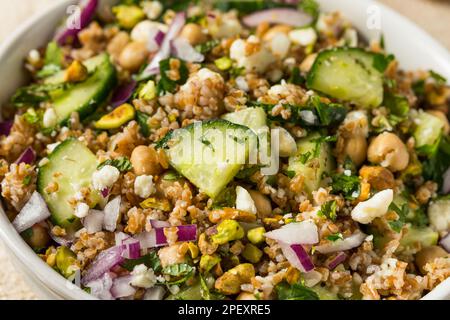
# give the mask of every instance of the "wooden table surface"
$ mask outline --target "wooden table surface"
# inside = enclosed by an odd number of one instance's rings
[[[391,7],[412,20],[424,29],[450,50],[450,0],[378,0]],[[39,11],[58,0],[21,0],[17,1],[5,0],[0,0],[0,20],[2,23],[0,30],[0,42],[4,40],[20,23]],[[2,242],[0,245],[0,299],[32,299],[36,297],[12,266],[8,260],[8,258],[4,251]]]

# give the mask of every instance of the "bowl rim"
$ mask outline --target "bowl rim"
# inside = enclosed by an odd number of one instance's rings
[[[19,260],[19,262],[34,275],[39,284],[65,299],[90,300],[97,300],[97,299],[78,287],[70,283],[49,266],[32,250],[15,229],[7,217],[2,207],[0,205],[0,239],[3,241],[5,250]],[[450,73],[450,55],[448,50],[444,47],[430,35],[416,24],[396,11],[375,0],[358,0],[368,4],[375,4],[394,19],[398,19],[398,24],[404,25],[421,38],[421,41],[433,48],[432,54],[447,68],[446,72]],[[60,11],[66,6],[79,2],[75,0],[60,0],[41,12],[34,15],[24,22],[12,33],[7,38],[0,46],[0,61],[4,60],[5,56],[20,38],[31,28],[46,17]],[[450,278],[448,278],[426,295],[421,298],[425,300],[442,299],[450,299]],[[348,17],[350,21],[352,17]]]

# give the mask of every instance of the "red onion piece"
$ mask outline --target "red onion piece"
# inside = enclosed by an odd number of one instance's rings
[[[79,28],[72,28],[71,26],[67,26],[67,21],[65,26],[59,30],[55,36],[55,39],[59,45],[64,45],[74,41],[77,39],[77,36],[80,31],[89,25],[89,23],[93,20],[99,1],[97,0],[87,0],[82,7],[80,17],[79,16],[80,21]]]
[[[104,219],[104,212],[100,210],[97,210],[91,209],[88,214],[82,221],[83,226],[85,227],[88,234],[93,234],[97,232],[102,231]]]
[[[50,217],[50,213],[44,200],[40,194],[36,191],[35,191],[16,217],[12,223],[16,230],[20,233],[31,227],[37,223],[41,222],[45,220]]]
[[[445,195],[450,193],[450,166],[446,171],[443,176],[443,180],[442,191]]]
[[[316,251],[321,252],[319,253],[326,254],[340,251],[344,251],[352,249],[360,246],[363,242],[366,237],[367,236],[363,233],[361,232],[357,232],[352,235],[342,240],[340,239],[336,241],[316,247]]]
[[[120,213],[121,198],[122,197],[118,196],[115,198],[107,203],[104,209],[104,226],[105,230],[112,232],[116,231],[117,223]]]
[[[36,153],[33,149],[32,147],[28,147],[19,157],[16,161],[15,163],[18,164],[22,163],[31,164],[35,161],[36,157]]]
[[[104,300],[114,300],[114,298],[112,294],[111,295],[111,291],[113,284],[113,278],[115,275],[111,273],[104,273],[102,277],[89,282],[84,285],[89,288],[90,288],[90,294],[99,299]]]
[[[120,277],[114,279],[111,289],[111,293],[114,298],[122,298],[134,295],[135,294],[137,290],[131,286],[132,277],[131,275],[128,275]]]
[[[145,69],[140,76],[140,78],[144,78],[148,76],[159,74],[160,70],[159,69],[159,63],[170,56],[171,43],[176,37],[179,33],[184,25],[186,21],[186,14],[183,12],[179,12],[175,17],[172,22],[166,35],[165,36],[160,49],[154,57],[150,63]]]
[[[178,237],[177,241],[180,242],[191,241],[195,241],[197,238],[197,225],[192,224],[194,225],[185,225],[177,226],[178,231],[177,233]],[[167,240],[165,235],[164,234],[164,228],[156,228],[152,230],[155,230],[156,244],[158,246],[166,245],[167,244]]]
[[[125,103],[129,100],[133,93],[135,88],[136,88],[137,82],[134,80],[132,80],[128,83],[124,84],[120,86],[115,90],[111,99],[111,105],[115,108]]]
[[[336,256],[331,259],[327,264],[328,269],[332,270],[336,268],[339,264],[343,263],[347,258],[347,254],[343,252],[339,252]]]
[[[140,250],[141,250],[140,241],[136,239],[133,238],[129,238],[122,241],[122,246],[123,244],[125,248],[123,253],[123,257],[127,259],[137,259],[141,257]]]
[[[164,288],[160,286],[155,286],[155,287],[148,289],[147,289],[145,294],[144,295],[143,300],[163,300],[165,293],[166,292]]]
[[[109,188],[104,188],[101,192],[103,198],[107,198],[109,196],[110,190]]]
[[[290,8],[277,8],[275,9],[269,9],[256,12],[248,15],[243,18],[244,24],[250,27],[256,27],[262,23],[266,22],[273,24],[285,24],[290,25],[296,27],[300,27],[311,24],[314,19],[309,15],[296,9]]]
[[[301,245],[292,245],[281,242],[279,242],[283,254],[292,266],[298,269],[303,272],[311,271],[314,267],[310,258],[304,249]]]
[[[450,253],[450,234],[449,232],[446,236],[441,239],[439,243],[446,251]]]
[[[135,239],[139,240],[141,247],[141,249],[145,249],[157,247],[156,238],[155,229],[153,229],[149,232],[143,232],[134,237]]]
[[[150,223],[153,228],[161,228],[170,227],[170,223],[167,221],[154,220],[150,220]]]
[[[204,59],[204,55],[195,50],[185,38],[179,37],[172,42],[173,55],[174,54],[177,58],[190,62],[202,62]]]
[[[165,33],[160,30],[159,29],[154,38],[154,39],[157,45],[160,46],[161,46],[163,42],[165,37]]]
[[[122,245],[125,240],[131,238],[129,235],[123,232],[116,232],[115,235],[115,242],[116,246]]]
[[[84,276],[81,281],[82,284],[85,285],[90,282],[99,278],[115,266],[123,262],[124,260],[122,254],[124,250],[124,246],[115,246],[101,252],[95,259],[91,264],[89,268]]]
[[[274,230],[266,233],[265,237],[282,242],[289,244],[314,244],[319,242],[318,232],[317,227],[313,221],[311,219],[300,222],[290,223],[285,225],[279,229]]]
[[[0,135],[8,136],[10,134],[12,126],[13,126],[13,121],[11,120],[8,121],[0,122]]]

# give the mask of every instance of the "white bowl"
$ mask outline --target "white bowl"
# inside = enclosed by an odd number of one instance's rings
[[[404,69],[433,69],[450,79],[450,56],[447,50],[414,24],[388,8],[372,0],[318,0],[325,11],[339,10],[352,21],[358,30],[369,39],[378,39],[381,33],[379,30],[369,30],[366,26],[368,14],[379,10],[381,21],[381,25],[385,39],[387,50],[395,54]],[[27,82],[26,74],[23,69],[23,59],[30,50],[45,45],[52,35],[57,25],[66,14],[67,6],[78,2],[74,0],[59,0],[56,4],[44,12],[34,17],[18,29],[2,45],[0,49],[0,79],[3,79],[0,94],[0,103],[7,101],[17,88]],[[0,207],[0,236],[10,254],[12,261],[25,277],[30,285],[41,298],[54,299],[93,299],[90,295],[77,287],[71,285],[61,276],[45,264],[22,239],[12,226]],[[448,279],[423,298],[425,299],[450,299],[450,279]],[[115,0],[103,0],[110,2]]]

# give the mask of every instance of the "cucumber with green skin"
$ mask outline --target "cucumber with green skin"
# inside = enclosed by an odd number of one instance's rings
[[[225,120],[211,120],[200,123],[195,123],[183,128],[175,130],[170,132],[158,143],[157,147],[163,148],[167,156],[172,167],[210,197],[215,198],[235,176],[247,161],[249,156],[250,150],[253,154],[257,148],[257,138],[255,133],[247,127],[229,122]]]
[[[56,92],[52,100],[53,107],[57,116],[58,123],[62,123],[66,121],[73,112],[78,112],[81,120],[82,119],[93,113],[98,106],[107,99],[117,80],[115,67],[111,62],[108,54],[101,54],[84,62],[85,65],[90,75],[85,81],[71,85],[65,90]],[[64,82],[64,77],[65,71],[61,71],[55,75],[45,80],[45,84],[56,84]]]
[[[75,209],[69,202],[82,188],[91,187],[92,174],[97,170],[97,160],[94,154],[81,142],[75,139],[68,139],[57,146],[53,152],[48,157],[48,162],[39,168],[37,183],[37,190],[42,195],[50,210],[52,221],[58,225],[67,228],[73,227],[77,224],[78,219],[74,214]],[[89,197],[89,204],[93,207],[102,199],[97,191],[91,191]],[[46,186],[55,181],[58,185],[58,191],[51,193],[46,193]]]
[[[363,107],[372,108],[377,107],[383,102],[383,74],[380,70],[376,68],[376,61],[381,55],[356,48],[336,48],[334,49],[326,50],[319,53],[307,77],[307,84],[308,88],[321,92],[331,97],[354,103]]]
[[[317,141],[320,137],[319,133],[314,133],[297,141],[297,153],[289,158],[289,162],[288,171],[292,171],[304,177],[304,182],[305,190],[309,193],[317,190],[325,184],[323,182],[324,174],[331,172],[334,166],[334,161],[331,152],[331,148],[327,142],[321,142],[319,146],[317,145]],[[317,156],[314,155],[315,152]]]
[[[430,155],[434,153],[438,147],[445,123],[439,118],[431,114],[426,112],[420,111],[414,121],[416,125],[414,130],[413,135],[415,139],[415,147],[419,154],[424,155]]]
[[[245,126],[253,130],[257,133],[261,129],[267,127],[267,116],[265,112],[262,108],[258,107],[252,107],[229,113],[225,114],[222,118],[233,123]]]

